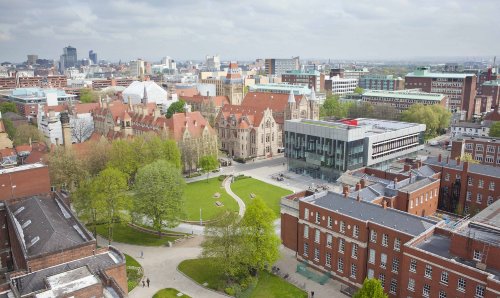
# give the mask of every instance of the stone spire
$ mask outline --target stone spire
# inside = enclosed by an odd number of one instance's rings
[[[288,99],[288,103],[291,104],[295,103],[295,98],[292,90],[290,90],[289,98]]]
[[[313,86],[311,89],[310,100],[315,101],[317,100],[315,92],[315,88]]]
[[[148,98],[146,87],[145,83],[144,86],[143,97],[141,101],[143,104],[147,104]]]

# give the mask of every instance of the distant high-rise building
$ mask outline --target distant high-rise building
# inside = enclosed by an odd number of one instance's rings
[[[299,57],[293,57],[295,58],[287,59],[275,59],[273,58],[269,59],[265,59],[265,71],[267,75],[275,75],[281,77],[281,75],[289,71],[299,70],[300,66],[300,61]]]
[[[141,59],[136,59],[138,60],[134,60],[130,61],[129,66],[130,74],[133,78],[134,77],[140,78],[144,76],[146,70],[145,67],[145,61]]]
[[[220,57],[219,55],[209,56],[207,54],[206,59],[207,70],[220,70],[221,63],[220,62]]]
[[[76,48],[69,46],[64,48],[63,49],[63,53],[60,57],[60,64],[59,71],[64,74],[64,69],[77,66],[77,52]]]
[[[92,61],[93,64],[98,64],[97,56],[97,52],[96,54],[93,50],[90,50],[89,53],[89,60]]]
[[[27,56],[27,63],[28,65],[32,65],[36,64],[36,62],[38,59],[38,55],[32,54],[28,55]]]

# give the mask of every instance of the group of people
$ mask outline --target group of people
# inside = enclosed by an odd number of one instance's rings
[[[143,277],[142,282],[142,286],[145,287],[146,283],[148,288],[150,285],[150,279],[146,277],[145,280]]]

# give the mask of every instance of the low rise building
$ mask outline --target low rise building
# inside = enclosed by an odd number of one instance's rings
[[[354,91],[358,85],[358,79],[352,78],[343,78],[339,76],[332,76],[330,77],[325,79],[325,91],[329,91],[333,94],[343,95],[348,94],[354,93]]]
[[[362,75],[359,79],[359,87],[368,90],[384,90],[389,91],[400,90],[404,89],[404,80],[400,77],[395,78],[393,75]]]
[[[477,163],[494,166],[500,166],[500,139],[491,137],[483,136],[478,137],[469,135],[463,135],[452,141],[451,151],[450,158],[454,160],[462,156],[466,153],[471,155],[472,159],[476,161]]]
[[[423,147],[424,142],[423,135],[426,128],[424,124],[409,123],[376,119],[359,118],[355,119],[336,121],[324,121],[303,119],[289,120],[285,122],[285,154],[287,158],[289,170],[323,180],[334,181],[345,171],[368,166],[384,169],[395,159],[414,154]]]
[[[468,162],[463,162],[458,158],[455,160],[448,157],[445,160],[441,155],[437,157],[430,157],[423,162],[434,170],[441,172],[441,188],[439,194],[439,202],[438,209],[462,215],[475,214],[500,199],[498,192],[498,188],[500,185],[500,167],[495,167],[490,165],[476,164],[471,164]]]
[[[9,100],[15,103],[18,110],[21,115],[29,118],[30,119],[37,116],[38,110],[38,106],[41,105],[55,106],[61,104],[66,103],[75,99],[77,95],[67,94],[64,90],[56,89],[28,88],[17,88],[8,96]]]
[[[489,134],[489,127],[483,123],[461,122],[457,122],[450,124],[451,136],[453,138],[459,138],[468,136],[483,137],[487,137]]]
[[[443,94],[439,94],[423,92],[418,89],[411,89],[407,90],[390,91],[374,90],[369,90],[362,93],[362,101],[370,103],[374,105],[388,105],[393,107],[400,113],[408,109],[414,104],[431,105],[437,104],[446,108],[447,106],[448,97]]]
[[[318,92],[322,92],[324,89],[324,74],[321,74],[318,70],[313,70],[306,72],[295,70],[293,71],[288,71],[282,75],[282,82],[291,84],[296,85],[300,85],[305,86],[311,89],[314,88]]]
[[[487,96],[491,96],[492,98],[492,106],[499,106],[500,104],[500,79],[496,79],[498,80],[493,80],[484,82],[481,87],[481,95]]]

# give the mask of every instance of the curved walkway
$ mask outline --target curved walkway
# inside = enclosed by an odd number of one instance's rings
[[[239,208],[238,216],[243,217],[245,213],[246,209],[246,206],[242,199],[234,193],[231,189],[230,184],[231,186],[232,177],[227,177],[223,182],[225,190],[231,197],[237,201]]]
[[[228,298],[226,296],[205,288],[185,276],[177,271],[177,267],[181,261],[198,257],[202,250],[200,244],[203,238],[198,236],[184,241],[173,247],[146,247],[113,242],[112,245],[119,249],[120,251],[133,257],[140,263],[144,270],[144,276],[150,279],[151,283],[149,289],[147,286],[143,288],[141,284],[129,293],[129,298],[142,298],[151,297],[158,291],[164,288],[174,288],[192,297],[223,298]],[[102,238],[98,237],[98,241],[100,245],[107,246],[107,241]],[[143,259],[140,256],[142,251],[144,255]]]

